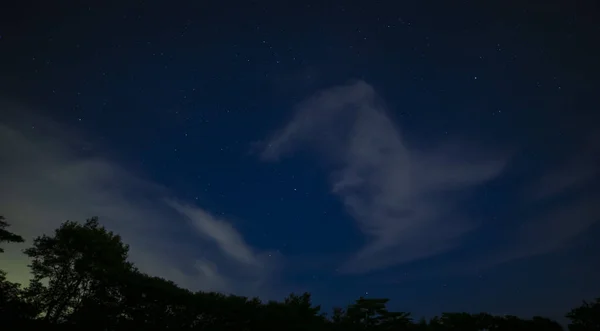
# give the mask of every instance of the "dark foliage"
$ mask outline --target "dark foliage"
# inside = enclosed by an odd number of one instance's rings
[[[328,319],[319,307],[312,304],[309,292],[299,295],[291,294],[281,302],[262,302],[258,299],[204,292],[192,292],[164,279],[147,275],[138,271],[128,260],[128,246],[123,244],[120,237],[99,225],[97,218],[92,218],[82,224],[66,221],[50,236],[43,235],[35,239],[32,246],[24,251],[32,259],[31,268],[33,279],[25,289],[7,280],[4,272],[0,272],[0,322],[3,330],[29,329],[62,330],[205,330],[233,331],[256,330],[266,331],[277,330],[385,331],[390,330],[438,331],[453,330],[469,331],[490,330],[523,330],[558,331],[563,329],[556,321],[540,317],[525,320],[514,316],[494,316],[487,314],[445,313],[428,321],[424,319],[415,322],[408,312],[391,312],[385,307],[389,299],[360,298],[345,309],[336,308]],[[569,331],[600,331],[600,299],[571,310],[566,316],[571,320]],[[24,239],[5,230],[8,225],[2,217],[0,225],[2,242],[20,242]]]
[[[24,239],[20,236],[13,233],[5,229],[10,225],[6,222],[4,217],[0,215],[0,243],[6,242],[11,243],[11,242],[15,243],[19,243],[24,242]],[[0,253],[4,252],[4,251],[1,246],[0,249]]]

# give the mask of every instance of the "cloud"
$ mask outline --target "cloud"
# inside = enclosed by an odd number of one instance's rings
[[[575,146],[569,151],[574,155],[566,155],[560,163],[551,167],[539,177],[534,180],[525,192],[525,196],[534,198],[532,200],[540,200],[556,198],[564,194],[572,193],[578,190],[589,186],[590,182],[597,178],[600,171],[599,161],[597,155],[600,155],[600,133],[596,132],[585,134],[584,141],[579,146]]]
[[[240,233],[233,228],[232,224],[224,220],[218,218],[201,209],[171,201],[167,201],[168,204],[180,213],[188,218],[199,232],[204,234],[218,245],[222,251],[240,263],[248,265],[257,266],[261,263],[246,243]]]
[[[600,221],[600,192],[598,188],[600,177],[600,165],[597,156],[600,151],[598,143],[600,136],[595,132],[578,132],[584,140],[567,151],[553,150],[560,162],[556,164],[545,164],[536,175],[527,179],[524,184],[516,188],[515,195],[520,197],[511,206],[513,219],[510,223],[508,231],[504,231],[499,240],[480,243],[476,250],[469,252],[462,252],[460,259],[447,259],[435,265],[422,266],[420,270],[411,270],[411,277],[420,278],[479,273],[502,264],[524,259],[537,257],[566,250],[587,243],[580,240],[592,231],[594,225]],[[490,229],[485,229],[480,234],[489,235]],[[576,263],[572,260],[565,263]]]
[[[29,241],[22,245],[7,245],[0,267],[8,272],[11,279],[23,282],[29,277],[26,258],[19,251],[30,244],[34,236],[50,232],[66,220],[82,221],[92,216],[98,216],[104,225],[122,235],[124,242],[130,244],[130,257],[140,269],[153,275],[164,277],[191,289],[212,290],[254,295],[261,294],[274,266],[261,256],[267,252],[257,252],[246,244],[241,234],[225,219],[218,219],[202,208],[179,200],[165,187],[132,173],[94,148],[94,144],[84,140],[83,136],[53,121],[35,114],[17,104],[0,104],[2,114],[6,114],[0,126],[0,211],[12,225],[11,230],[24,236]]]
[[[594,132],[585,137],[585,142],[573,149],[563,157],[564,161],[556,165],[550,167],[538,177],[533,179],[524,191],[526,213],[530,215],[522,224],[517,231],[516,236],[517,245],[509,251],[507,259],[527,257],[545,254],[564,247],[600,220],[600,195],[597,189],[597,183],[600,172],[600,165],[597,156],[600,151],[597,143],[599,136]]]
[[[573,200],[559,205],[553,206],[529,219],[525,221],[517,233],[517,237],[519,244],[515,252],[522,257],[526,257],[544,254],[561,248],[600,220],[600,206],[597,201],[600,201],[600,195],[596,194]]]
[[[361,81],[347,85],[333,88],[321,92],[299,105],[292,120],[263,144],[261,156],[264,161],[274,161],[304,145],[317,151],[331,167],[332,192],[340,198],[348,212],[356,221],[370,241],[342,269],[348,272],[364,272],[433,256],[447,251],[457,246],[464,235],[475,229],[478,224],[459,212],[462,194],[499,176],[502,172],[507,161],[506,156],[494,156],[473,148],[466,148],[464,143],[447,143],[433,150],[420,150],[407,145],[399,129],[386,113],[385,107],[371,86]]]

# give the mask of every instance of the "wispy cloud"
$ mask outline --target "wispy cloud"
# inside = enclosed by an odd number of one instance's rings
[[[525,257],[538,255],[548,253],[561,248],[600,220],[600,195],[595,194],[575,199],[558,205],[552,206],[530,218],[525,220],[522,226],[517,232],[517,240],[518,244],[515,248],[516,257]]]
[[[564,161],[556,165],[549,165],[546,171],[532,181],[524,190],[524,213],[528,216],[516,232],[516,246],[509,250],[508,257],[512,258],[511,254],[517,257],[528,257],[547,253],[562,248],[588,229],[595,223],[600,221],[600,193],[597,188],[600,171],[600,148],[598,143],[600,136],[593,132],[585,136],[581,145],[575,146],[563,157]]]
[[[534,200],[552,199],[587,187],[596,178],[600,172],[600,160],[597,155],[600,155],[600,133],[596,132],[584,133],[583,142],[576,146],[570,149],[568,154],[563,156],[563,161],[556,165],[552,166],[539,177],[535,179],[525,191],[525,196]]]
[[[557,164],[546,164],[543,171],[527,180],[512,193],[520,197],[510,205],[512,218],[508,224],[502,225],[508,228],[500,233],[489,233],[497,230],[496,226],[491,230],[484,226],[475,235],[498,237],[488,242],[479,242],[476,249],[464,250],[457,256],[446,257],[441,261],[430,264],[422,264],[417,267],[406,268],[391,276],[386,274],[383,281],[395,283],[411,280],[453,276],[461,276],[485,273],[494,267],[519,260],[538,257],[575,248],[579,249],[580,254],[573,256],[567,261],[554,261],[554,268],[564,265],[573,270],[581,270],[581,258],[585,261],[590,256],[583,250],[590,243],[580,241],[600,220],[600,192],[598,188],[600,177],[600,161],[596,157],[598,148],[594,142],[598,141],[593,134],[583,143],[562,154],[564,162]],[[585,272],[598,272],[596,270],[589,270]],[[598,266],[588,266],[592,269]]]
[[[12,230],[27,237],[29,246],[34,236],[50,232],[65,220],[82,221],[92,216],[99,216],[102,223],[119,233],[131,247],[130,256],[141,270],[170,279],[188,288],[250,294],[260,294],[273,266],[255,250],[248,246],[241,235],[228,220],[214,217],[206,210],[175,198],[165,187],[132,173],[98,151],[80,135],[48,119],[43,118],[17,105],[2,104],[0,112],[7,115],[0,125],[0,212],[13,225]],[[8,245],[0,267],[7,270],[10,278],[24,282],[28,277],[27,260],[20,252],[24,245]]]
[[[261,156],[264,160],[273,161],[301,146],[313,147],[331,166],[332,190],[341,200],[350,214],[370,240],[342,269],[349,272],[363,272],[428,257],[445,252],[457,246],[463,236],[475,228],[477,224],[459,212],[460,193],[478,186],[500,175],[507,160],[506,156],[487,155],[480,150],[465,147],[463,143],[447,143],[434,150],[419,150],[407,145],[398,127],[388,116],[384,105],[371,86],[361,81],[323,91],[301,104],[291,122],[264,143]]]
[[[188,205],[184,205],[174,201],[168,200],[168,204],[191,221],[192,225],[201,233],[218,245],[223,252],[240,263],[253,266],[259,266],[261,263],[250,247],[246,244],[243,238],[237,230],[233,228],[232,224],[222,219],[216,217],[201,209]]]

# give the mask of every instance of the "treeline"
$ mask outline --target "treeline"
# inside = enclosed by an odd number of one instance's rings
[[[523,319],[513,316],[495,316],[488,314],[446,313],[428,320],[412,320],[410,313],[389,311],[386,307],[388,299],[372,299],[360,298],[344,309],[337,308],[329,315],[322,313],[319,305],[312,305],[310,294],[290,295],[281,302],[271,301],[263,302],[258,299],[208,292],[193,292],[179,287],[171,281],[141,273],[128,259],[128,247],[119,236],[101,226],[95,217],[82,224],[69,221],[62,224],[51,236],[43,235],[35,239],[31,247],[23,251],[31,260],[30,270],[33,278],[28,286],[22,287],[7,280],[5,272],[0,272],[0,329],[5,330],[23,329],[56,330],[253,330],[269,331],[308,330],[354,331],[390,330],[459,330],[464,331],[487,330],[562,330],[561,326],[553,320],[541,317]],[[570,320],[569,331],[600,330],[600,299],[592,303],[586,303],[566,314]],[[8,224],[0,217],[0,242],[22,242],[23,238],[7,230]]]

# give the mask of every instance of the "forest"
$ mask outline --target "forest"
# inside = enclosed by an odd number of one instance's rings
[[[194,292],[180,287],[170,281],[142,273],[128,259],[128,246],[123,243],[119,235],[105,229],[95,217],[83,223],[66,221],[51,235],[38,236],[24,252],[30,259],[31,282],[25,287],[7,280],[5,271],[0,271],[0,323],[2,330],[33,328],[40,330],[289,330],[349,330],[440,330],[474,331],[479,330],[563,330],[563,326],[551,319],[540,317],[525,319],[514,316],[496,316],[485,313],[472,314],[461,312],[445,313],[430,319],[413,319],[410,313],[390,311],[386,307],[388,298],[360,298],[346,308],[334,308],[331,313],[322,312],[320,306],[312,303],[310,294],[291,294],[282,301],[263,301],[253,298],[209,292]],[[571,331],[600,330],[600,298],[592,302],[585,302],[566,313],[569,323],[566,327]],[[25,241],[20,235],[11,232],[3,216],[0,220],[0,243],[6,244]]]

